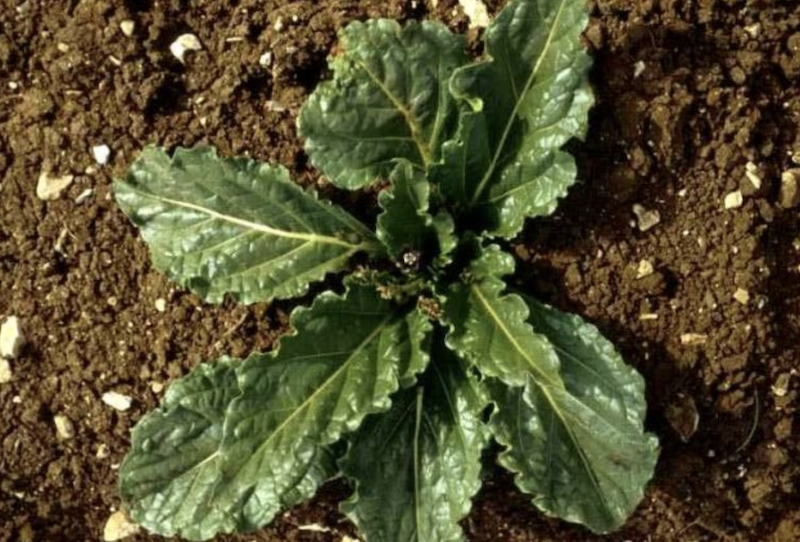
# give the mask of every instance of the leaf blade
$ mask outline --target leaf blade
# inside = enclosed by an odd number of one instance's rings
[[[643,379],[634,369],[626,365],[611,343],[601,336],[596,328],[574,315],[567,315],[527,297],[534,329],[547,336],[560,360],[564,387],[553,387],[530,378],[523,388],[511,388],[498,383],[490,387],[498,407],[492,419],[494,437],[507,448],[500,456],[500,463],[516,474],[517,486],[533,496],[533,503],[547,514],[583,524],[599,534],[619,528],[642,499],[646,483],[652,478],[658,453],[658,439],[644,431],[645,400]]]
[[[345,475],[356,483],[356,492],[342,507],[368,542],[453,542],[465,540],[458,522],[470,511],[471,499],[480,487],[481,453],[489,439],[480,417],[488,402],[482,386],[468,374],[460,361],[437,341],[439,348],[434,351],[433,360],[422,382],[414,388],[405,390],[396,398],[392,409],[379,417],[371,417],[354,436],[350,450],[341,463]]]
[[[115,195],[123,211],[140,229],[151,250],[155,267],[209,302],[218,303],[228,294],[244,303],[303,295],[310,283],[322,279],[328,273],[343,269],[350,257],[360,250],[376,251],[377,243],[369,230],[346,212],[317,198],[291,182],[285,168],[262,165],[246,159],[219,159],[213,149],[178,149],[171,158],[161,148],[149,147],[131,167],[126,179],[115,181]]]
[[[378,177],[388,175],[397,159],[405,159],[423,169],[437,159],[441,142],[450,137],[455,113],[454,101],[447,88],[447,80],[454,69],[466,62],[464,38],[453,34],[441,24],[427,21],[421,23],[411,22],[402,27],[395,21],[380,19],[349,24],[341,33],[344,51],[330,62],[335,79],[319,86],[309,98],[301,111],[298,123],[301,136],[306,139],[306,151],[314,165],[338,186],[352,190],[370,184]]]
[[[584,138],[588,125],[588,111],[594,103],[587,73],[592,62],[580,43],[580,37],[589,20],[585,3],[568,0],[513,0],[501,12],[485,34],[486,49],[491,59],[458,69],[451,80],[451,91],[459,98],[485,117],[486,131],[475,134],[461,132],[461,140],[483,139],[478,146],[489,150],[483,169],[470,178],[466,192],[468,205],[474,208],[490,234],[510,238],[518,233],[526,218],[553,213],[558,200],[575,181],[576,170],[573,157],[559,149],[572,137]]]
[[[218,533],[254,530],[269,522],[280,509],[312,496],[323,479],[327,447],[358,427],[365,416],[390,408],[389,396],[427,365],[427,353],[422,345],[431,327],[425,319],[413,312],[405,315],[383,300],[370,288],[352,285],[344,297],[323,293],[310,309],[298,309],[291,317],[297,333],[284,339],[279,350],[271,354],[251,356],[235,369],[237,394],[214,420],[215,450],[206,449],[206,464],[214,466],[202,491],[195,495],[195,487],[167,479],[157,486],[142,486],[141,491],[122,491],[131,505],[132,517],[147,528],[165,535],[177,534],[192,539],[207,539]],[[142,464],[183,461],[173,446],[170,457],[152,457],[135,432],[134,447],[122,470],[123,487],[134,488],[147,471],[142,471]],[[161,432],[147,432],[163,440],[184,430],[159,420],[171,412],[159,410],[144,419],[144,427],[161,422]],[[181,509],[190,501],[192,510]],[[342,325],[348,333],[335,331]]]

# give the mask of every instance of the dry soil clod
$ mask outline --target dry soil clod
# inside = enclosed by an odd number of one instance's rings
[[[22,332],[19,319],[15,316],[9,316],[0,328],[0,357],[7,359],[15,359],[19,354],[19,352],[24,343],[24,336]]]
[[[74,425],[70,419],[67,416],[58,414],[60,415],[55,415],[53,419],[57,434],[60,439],[65,440],[72,439],[75,435],[75,430]]]
[[[114,542],[139,533],[140,527],[132,522],[123,511],[116,511],[108,519],[104,527],[103,540],[106,542]]]
[[[800,169],[791,169],[782,173],[781,178],[781,182],[778,205],[785,209],[790,209],[796,207],[800,202],[800,192],[798,189],[798,179],[800,179]]]
[[[170,51],[181,63],[185,63],[185,54],[189,51],[198,51],[202,50],[202,45],[197,36],[193,34],[187,33],[179,36],[170,46]]]
[[[632,210],[637,219],[638,228],[643,232],[647,231],[660,223],[661,219],[659,211],[646,209],[642,204],[633,204]]]
[[[51,177],[49,171],[43,171],[39,177],[36,189],[36,193],[38,198],[45,201],[57,199],[63,191],[71,185],[75,177],[69,174],[56,177]]]

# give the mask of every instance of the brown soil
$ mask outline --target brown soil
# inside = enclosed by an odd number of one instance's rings
[[[13,362],[13,381],[0,387],[0,541],[100,540],[105,520],[118,504],[115,469],[127,449],[130,427],[160,399],[152,383],[164,383],[221,352],[236,355],[270,347],[293,304],[212,307],[173,287],[150,267],[146,249],[109,196],[109,184],[147,142],[171,146],[210,142],[227,155],[246,153],[289,166],[302,183],[315,182],[295,134],[294,117],[305,96],[326,73],[325,58],[335,44],[335,32],[351,19],[433,17],[462,32],[467,22],[452,0],[440,0],[435,11],[430,0],[228,0],[148,2],[1,0],[0,17],[0,317],[18,315],[29,340],[23,356]],[[531,223],[514,248],[522,261],[517,279],[549,301],[595,321],[648,379],[651,427],[662,439],[664,455],[644,501],[623,531],[607,538],[616,541],[800,541],[800,439],[795,429],[800,333],[800,214],[777,206],[781,173],[794,166],[791,155],[800,150],[800,8],[784,0],[595,0],[588,39],[596,58],[594,81],[599,98],[588,143],[575,145],[583,179],[554,217]],[[472,541],[593,541],[602,539],[540,515],[500,472],[490,476],[466,524]],[[261,532],[237,540],[337,541],[352,530],[334,507],[345,488],[333,484],[313,503],[290,512]],[[34,191],[41,171],[77,175],[74,183],[58,201],[40,202]],[[187,30],[197,34],[205,47],[181,65],[167,52],[170,41]],[[633,203],[661,212],[661,223],[644,233],[634,226]],[[133,409],[118,414],[99,400],[110,389],[133,396]],[[57,413],[68,416],[77,428],[74,439],[58,440],[52,418]],[[112,147],[112,163],[94,169],[90,146],[103,143]],[[738,188],[746,195],[742,208],[724,210],[723,197]],[[654,265],[654,274],[637,280],[637,267],[644,258]],[[127,18],[137,23],[133,36],[124,36],[118,24]],[[763,182],[757,190],[745,173],[749,161]],[[328,534],[297,529],[312,522],[332,528]],[[272,50],[272,67],[260,67],[259,56]],[[740,287],[750,295],[746,305],[733,297]],[[89,187],[95,194],[80,204],[74,199]],[[691,435],[693,408],[700,416],[698,431]],[[155,310],[157,298],[168,300],[165,313]],[[692,345],[681,342],[685,334],[697,334]],[[131,541],[156,540],[141,534]],[[487,2],[495,11],[503,1]]]

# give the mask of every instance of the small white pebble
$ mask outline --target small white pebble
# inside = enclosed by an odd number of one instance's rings
[[[12,379],[12,372],[11,367],[9,361],[3,358],[0,358],[0,384],[4,384],[9,383]]]
[[[75,435],[75,430],[74,426],[72,422],[68,417],[59,414],[54,416],[53,420],[56,428],[57,435],[60,439],[67,440],[73,438]]]
[[[115,511],[108,519],[105,525],[103,533],[103,540],[106,542],[115,542],[130,536],[137,535],[140,531],[140,527],[131,521],[125,512],[121,511]]]
[[[642,321],[657,320],[659,316],[657,313],[641,313],[638,318]]]
[[[19,88],[19,84],[18,83],[14,81],[10,81],[8,84],[9,89],[12,90],[16,90]]]
[[[682,344],[687,345],[697,345],[704,344],[707,339],[707,334],[689,333],[685,333],[680,336],[680,340]]]
[[[259,65],[262,67],[266,68],[270,67],[270,66],[272,62],[272,51],[268,51],[264,53],[259,57]]]
[[[632,210],[637,219],[637,223],[640,231],[647,231],[660,223],[661,217],[659,211],[655,210],[647,210],[642,204],[633,204]]]
[[[202,45],[196,35],[188,33],[179,36],[170,46],[170,52],[182,63],[184,63],[184,57],[187,51],[198,51],[202,50]]]
[[[159,393],[163,392],[165,386],[163,383],[159,382],[152,382],[150,386],[151,389],[153,393],[159,394]]]
[[[743,204],[743,196],[741,191],[737,190],[726,195],[724,199],[724,205],[725,209],[733,209],[740,208]]]
[[[65,53],[69,51],[69,47],[66,43],[60,42],[56,45],[59,52]]]
[[[63,191],[71,185],[74,179],[74,175],[65,175],[57,177],[51,177],[48,172],[43,171],[39,177],[36,189],[37,197],[42,200],[54,200],[58,198]]]
[[[634,75],[633,73],[634,78],[637,78],[642,75],[646,69],[646,64],[644,61],[640,60],[641,61],[637,61],[634,65]]]
[[[134,21],[130,20],[124,20],[120,22],[120,28],[123,34],[127,37],[132,37],[135,27]]]
[[[93,158],[98,165],[103,165],[107,164],[111,154],[110,148],[104,144],[100,144],[102,145],[93,146],[91,150]]]
[[[759,34],[761,29],[761,25],[759,23],[755,23],[744,27],[745,32],[747,32],[752,38],[756,38]]]
[[[748,179],[755,189],[760,189],[762,185],[762,180],[758,174],[758,167],[752,162],[748,162],[746,165],[745,174]]]
[[[131,397],[113,391],[104,393],[101,400],[107,405],[119,411],[125,411],[129,409],[132,403]]]
[[[155,300],[155,307],[158,312],[162,312],[162,313],[166,311],[166,300],[163,298],[159,298]]]
[[[733,298],[738,302],[743,305],[748,305],[750,298],[749,292],[743,288],[739,288],[733,293]]]
[[[90,188],[87,188],[78,195],[75,199],[75,203],[80,205],[90,198],[94,193],[94,189]]]
[[[0,357],[7,359],[13,359],[17,357],[21,348],[24,343],[24,336],[22,332],[19,319],[15,316],[9,316],[0,328]]]
[[[469,26],[471,28],[484,28],[488,26],[490,22],[490,19],[486,5],[480,0],[458,0],[465,14],[470,21]]]
[[[327,533],[331,532],[331,529],[317,523],[312,523],[312,524],[301,525],[296,528],[301,531],[323,533]]]
[[[110,452],[109,447],[105,443],[101,443],[98,447],[96,453],[96,458],[100,459],[104,459],[110,456]]]
[[[282,17],[278,17],[275,22],[273,26],[274,31],[278,33],[282,32],[284,28],[284,24],[283,19]]]
[[[648,260],[644,259],[639,262],[638,266],[636,278],[639,279],[644,278],[653,274],[655,270],[653,264]]]

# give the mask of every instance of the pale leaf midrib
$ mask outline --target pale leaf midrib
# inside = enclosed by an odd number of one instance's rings
[[[503,333],[511,344],[529,365],[534,373],[538,375],[543,381],[550,385],[557,387],[561,387],[560,382],[553,381],[553,378],[540,368],[536,362],[531,358],[523,347],[519,343],[512,332],[508,329],[503,321],[488,301],[483,295],[478,286],[473,284],[471,287],[473,294],[477,297],[484,309]]]
[[[565,5],[567,0],[561,0],[558,10],[554,18],[545,44],[527,80],[519,99],[516,102],[507,122],[499,143],[496,149],[491,162],[479,184],[471,200],[471,205],[475,205],[479,200],[487,184],[492,177],[497,166],[512,128],[518,116],[520,107],[524,97],[529,91],[546,55],[547,55],[551,46]]]
[[[228,479],[235,480],[241,471],[245,469],[252,460],[262,454],[263,450],[276,438],[276,435],[280,435],[285,429],[299,414],[307,409],[323,391],[343,373],[363,350],[384,330],[395,315],[390,312],[369,335],[366,339],[359,344],[350,354],[350,355],[334,373],[328,377],[322,385],[316,389],[313,393],[294,409],[294,412],[290,415],[276,428],[269,435],[240,467]]]
[[[375,84],[404,118],[409,128],[411,138],[415,143],[419,152],[423,167],[427,168],[432,161],[431,152],[427,142],[423,138],[423,132],[414,115],[383,83],[370,69],[365,62],[358,60],[353,61],[362,69]]]
[[[128,185],[130,189],[142,197],[148,198],[165,204],[202,213],[217,220],[227,222],[251,230],[278,237],[308,241],[314,243],[331,244],[345,247],[349,249],[358,249],[362,246],[349,243],[335,237],[310,233],[293,232],[279,229],[247,220],[220,213],[202,206],[161,196],[135,189]]]

